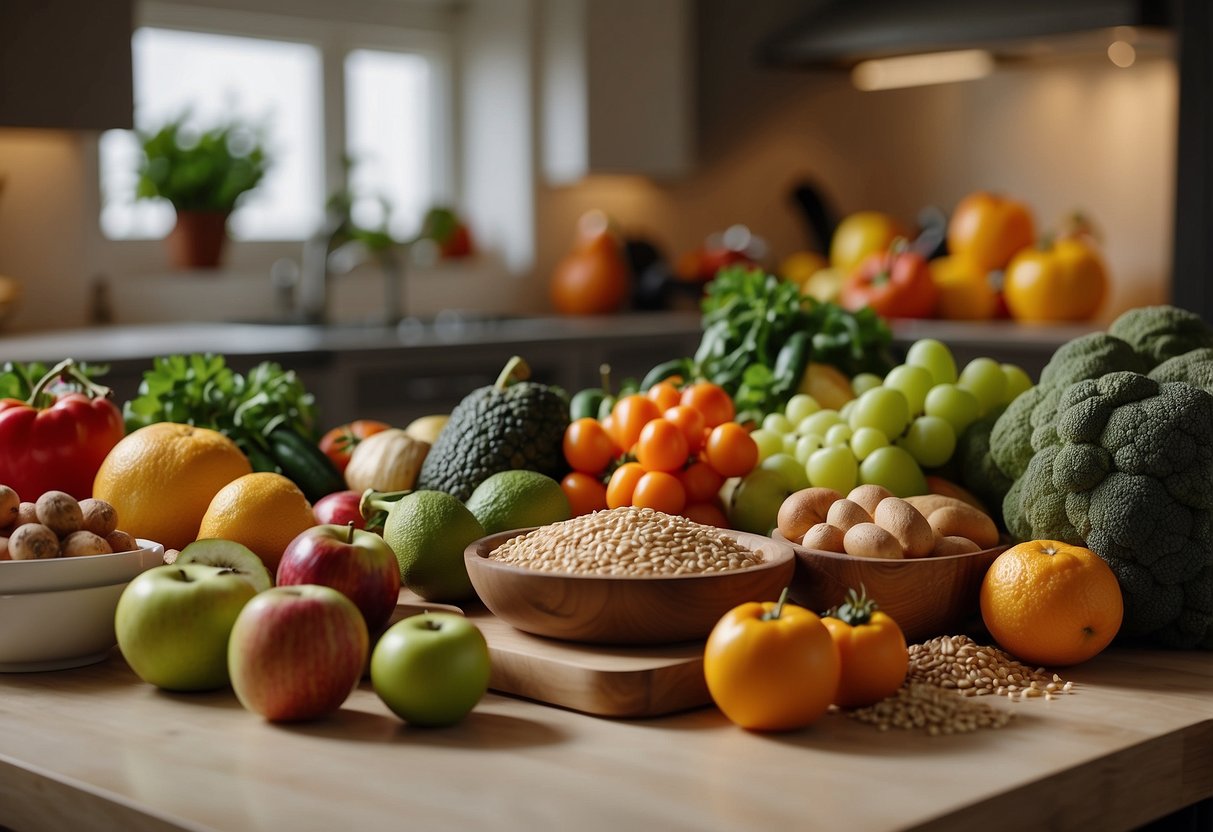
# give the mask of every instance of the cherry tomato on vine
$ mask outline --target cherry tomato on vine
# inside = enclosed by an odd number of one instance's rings
[[[561,482],[561,487],[569,502],[572,516],[579,516],[607,508],[606,487],[602,482],[593,475],[578,471],[574,471],[566,475]]]
[[[703,451],[703,456],[711,467],[725,477],[743,476],[751,471],[758,462],[759,451],[756,443],[745,428],[734,422],[726,422],[713,428],[706,441]]]
[[[630,451],[637,441],[645,424],[661,415],[661,410],[655,401],[642,394],[633,394],[620,398],[613,407],[611,414],[611,425],[612,435],[619,449],[625,453]]]
[[[603,472],[618,453],[613,440],[601,423],[592,418],[584,417],[570,423],[563,436],[563,451],[566,460],[574,470],[591,474]]]
[[[692,454],[697,453],[702,447],[705,435],[706,423],[702,413],[698,410],[687,405],[679,404],[663,411],[662,418],[677,425],[683,432],[686,437],[688,446],[688,452]]]
[[[680,403],[681,395],[681,391],[674,384],[667,380],[663,380],[655,384],[647,391],[646,395],[658,404],[659,408],[663,411]]]
[[[632,496],[631,505],[643,508],[649,508],[669,514],[680,514],[686,503],[686,494],[681,482],[672,474],[662,471],[646,471],[636,482]]]
[[[640,479],[647,471],[637,462],[627,462],[617,468],[613,473],[606,486],[606,494],[607,506],[612,509],[624,506],[632,505],[633,494]]]
[[[735,415],[735,406],[729,393],[720,386],[710,382],[701,381],[688,386],[682,391],[681,404],[693,407],[704,415],[706,426],[713,427],[732,420]]]
[[[643,428],[635,447],[636,460],[647,470],[670,472],[677,471],[686,463],[688,456],[688,444],[682,430],[675,424],[659,417],[648,422]]]

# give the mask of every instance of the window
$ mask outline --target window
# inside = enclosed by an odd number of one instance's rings
[[[386,222],[393,235],[402,239],[416,233],[425,210],[446,194],[445,165],[440,157],[445,126],[439,101],[443,75],[442,52],[435,37],[377,27],[371,34],[310,21],[259,17],[242,31],[239,13],[213,12],[209,18],[191,25],[174,17],[169,24],[139,27],[132,40],[136,125],[150,130],[187,112],[190,123],[204,129],[237,118],[260,128],[272,164],[260,186],[240,203],[228,226],[234,239],[250,241],[303,241],[322,226],[329,185],[336,188],[346,174],[338,160],[348,157],[352,164],[346,185],[354,196],[353,217],[358,224],[378,228]],[[101,231],[110,240],[156,239],[166,235],[175,221],[172,207],[160,200],[135,200],[139,146],[133,131],[107,131],[100,140]],[[343,101],[324,97],[332,90],[340,90]]]

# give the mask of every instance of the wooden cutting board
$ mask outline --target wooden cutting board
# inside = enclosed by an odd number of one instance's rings
[[[711,703],[703,673],[703,641],[646,647],[583,645],[529,635],[500,620],[478,603],[461,608],[427,603],[403,590],[395,619],[427,609],[459,611],[475,622],[484,634],[489,647],[492,664],[491,690],[598,716],[617,718],[653,717],[704,706]]]

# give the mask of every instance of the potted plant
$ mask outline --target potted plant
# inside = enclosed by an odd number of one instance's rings
[[[173,206],[177,215],[176,225],[167,238],[172,264],[180,268],[213,268],[219,265],[226,236],[227,219],[243,195],[255,188],[263,178],[269,163],[263,146],[253,128],[234,121],[204,130],[191,129],[182,115],[152,132],[139,132],[142,155],[138,172],[137,198],[166,198]]]

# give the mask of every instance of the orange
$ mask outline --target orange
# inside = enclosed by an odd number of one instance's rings
[[[239,542],[257,554],[273,574],[288,544],[303,531],[317,525],[309,502],[296,484],[285,476],[271,472],[248,473],[230,482],[216,493],[207,508],[198,530],[198,538],[219,538]]]
[[[1110,643],[1121,625],[1124,601],[1116,578],[1109,565],[1089,549],[1052,540],[1034,540],[1011,547],[996,558],[984,577],[980,594],[980,608],[985,625],[1000,646],[1023,661],[1042,666],[1072,665],[1094,657]]]
[[[225,485],[252,470],[250,462],[233,441],[217,431],[178,423],[162,422],[140,428],[122,438],[105,458],[94,480],[93,497],[112,503],[117,512],[121,528],[134,536],[163,544],[165,548],[181,549],[198,537],[199,525],[212,498]]]

